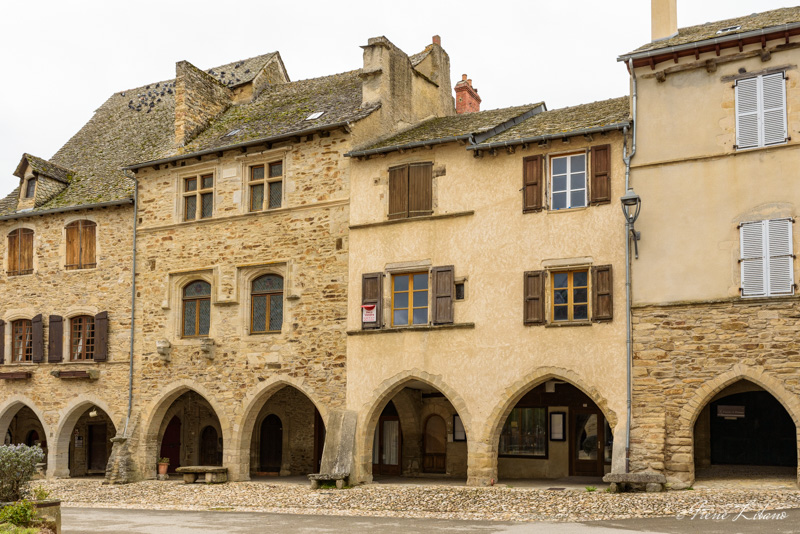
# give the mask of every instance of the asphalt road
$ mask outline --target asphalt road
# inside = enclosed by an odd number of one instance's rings
[[[663,533],[713,533],[725,534],[748,533],[800,533],[800,510],[786,510],[784,518],[758,517],[753,513],[737,518],[732,516],[719,520],[698,517],[677,519],[672,517],[577,523],[524,523],[477,521],[459,521],[432,519],[410,519],[279,514],[247,512],[225,512],[167,511],[116,509],[62,508],[62,533],[68,534],[118,533],[177,534],[214,533],[254,534],[258,533],[293,534],[308,533],[373,532],[419,534],[435,532],[450,533],[505,533],[518,534],[531,532],[540,533],[573,534],[588,532],[596,534]],[[782,512],[767,512],[780,515]]]

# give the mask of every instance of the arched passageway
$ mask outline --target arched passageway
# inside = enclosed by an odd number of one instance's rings
[[[98,475],[105,475],[107,463],[111,453],[112,447],[111,439],[116,435],[116,428],[110,416],[101,408],[94,406],[84,408],[73,425],[65,425],[61,430],[64,435],[69,437],[69,451],[68,462],[69,476],[74,477]]]
[[[47,460],[48,444],[47,439],[47,434],[41,421],[31,408],[21,404],[11,408],[4,418],[8,420],[4,433],[5,433],[4,444],[24,444],[29,446],[38,445],[42,448],[45,453],[45,463]]]
[[[191,390],[183,393],[172,402],[162,418],[157,436],[159,456],[170,458],[169,472],[174,472],[178,467],[198,465],[211,466],[221,466],[223,455],[223,435],[219,418],[210,403],[201,395]]]

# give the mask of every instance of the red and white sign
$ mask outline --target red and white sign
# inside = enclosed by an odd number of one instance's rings
[[[362,305],[362,322],[366,323],[370,323],[377,322],[376,305]]]

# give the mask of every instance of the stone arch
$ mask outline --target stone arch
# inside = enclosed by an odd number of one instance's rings
[[[52,432],[42,412],[31,399],[22,395],[13,395],[0,404],[0,437],[4,437],[13,419],[22,407],[28,407],[37,417],[45,432],[48,442],[52,436]]]
[[[461,418],[469,441],[472,435],[472,420],[466,403],[458,393],[443,381],[440,375],[433,375],[417,368],[397,373],[381,383],[359,412],[359,421],[357,425],[356,440],[357,453],[355,469],[356,473],[355,479],[371,481],[372,465],[372,450],[375,428],[381,413],[385,405],[410,382],[421,381],[435,388],[447,398]]]
[[[223,465],[227,465],[226,457],[228,446],[232,439],[232,427],[229,417],[225,417],[226,413],[214,399],[207,389],[193,380],[183,379],[164,386],[156,397],[148,406],[144,412],[147,416],[143,431],[144,446],[142,448],[141,457],[143,462],[142,472],[146,478],[156,478],[156,466],[160,445],[158,437],[165,417],[176,400],[182,395],[190,391],[199,395],[210,405],[220,424],[223,441]]]
[[[243,408],[239,415],[235,417],[234,427],[240,429],[232,438],[232,445],[227,465],[229,469],[229,476],[232,481],[249,480],[250,449],[253,433],[257,426],[259,413],[266,403],[276,392],[285,387],[292,387],[304,395],[314,406],[319,413],[324,425],[328,425],[328,407],[317,399],[313,391],[303,380],[288,376],[274,376],[258,384],[248,393],[241,403]],[[288,440],[289,423],[283,414],[275,414],[280,416],[284,430],[284,440]]]
[[[55,433],[55,438],[48,457],[48,477],[70,477],[69,462],[69,449],[72,432],[77,422],[89,407],[94,406],[101,409],[109,418],[118,432],[124,427],[124,416],[110,409],[106,401],[91,395],[79,395],[59,412],[58,424]]]

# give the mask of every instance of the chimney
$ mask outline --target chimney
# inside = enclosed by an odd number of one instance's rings
[[[677,0],[651,0],[651,38],[653,42],[673,37],[678,34],[677,27]]]
[[[472,80],[467,78],[467,74],[462,74],[462,80],[455,85],[456,101],[456,114],[470,113],[480,111],[480,107],[481,99],[478,95],[478,91],[472,85]]]
[[[217,79],[186,61],[176,62],[174,142],[174,148],[181,148],[187,144],[201,131],[207,127],[210,121],[226,110],[233,103],[233,93],[229,88],[221,84]]]
[[[434,35],[432,38],[432,44],[439,46],[441,46],[441,39],[439,35]]]

